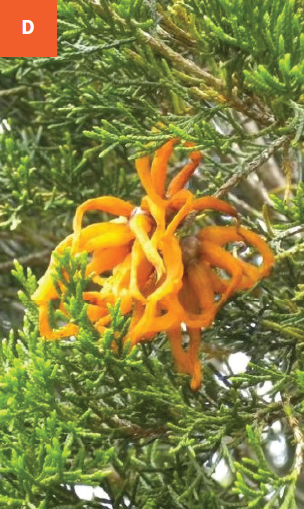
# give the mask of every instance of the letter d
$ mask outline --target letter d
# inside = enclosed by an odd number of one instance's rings
[[[22,20],[22,34],[31,34],[34,30],[34,23],[30,20]],[[31,25],[30,26],[28,30],[27,29],[27,24]]]

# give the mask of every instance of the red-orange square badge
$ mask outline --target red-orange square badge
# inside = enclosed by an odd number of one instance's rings
[[[57,57],[57,0],[0,0],[0,18],[1,22],[0,37],[0,57]]]

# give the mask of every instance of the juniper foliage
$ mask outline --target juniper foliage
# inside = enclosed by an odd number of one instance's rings
[[[58,0],[58,58],[0,58],[0,99],[3,131],[0,137],[0,283],[1,287],[0,416],[0,507],[24,509],[81,508],[187,509],[210,508],[296,509],[304,507],[303,454],[304,333],[303,228],[304,29],[303,4],[300,0],[159,0]],[[65,297],[70,314],[81,329],[75,339],[48,343],[38,336],[37,310],[30,298],[56,244],[71,232],[71,223],[76,207],[91,196],[112,195],[138,203],[142,193],[134,168],[134,158],[153,151],[174,135],[193,142],[206,154],[201,169],[189,184],[197,195],[225,196],[239,211],[244,225],[265,236],[276,254],[276,266],[271,276],[252,290],[236,297],[221,310],[214,325],[203,333],[204,385],[196,394],[190,391],[188,378],[175,373],[165,335],[130,351],[121,344],[128,318],[120,316],[119,302],[111,309],[112,326],[101,338],[89,322],[81,295],[88,282],[84,275],[85,257],[73,259],[68,251],[57,259],[59,278],[63,268],[70,276]],[[251,360],[241,373],[232,370],[231,354],[243,352]],[[101,487],[90,501],[78,498],[77,485]],[[172,159],[173,173],[187,156],[185,148]],[[279,443],[284,444],[280,458],[272,452]],[[200,225],[210,220],[201,216]]]

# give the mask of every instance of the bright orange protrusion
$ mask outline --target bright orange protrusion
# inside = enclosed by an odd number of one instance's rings
[[[265,242],[256,234],[240,226],[239,222],[234,226],[209,226],[180,240],[176,232],[190,213],[211,209],[236,218],[238,213],[232,206],[216,198],[208,196],[196,199],[192,193],[183,188],[203,158],[199,151],[189,152],[190,161],[171,181],[166,192],[167,163],[175,145],[179,140],[174,137],[157,150],[151,166],[149,156],[136,160],[136,167],[146,193],[139,208],[117,198],[107,196],[88,200],[77,208],[73,224],[74,233],[59,244],[54,252],[61,252],[67,247],[71,247],[74,254],[86,251],[91,257],[86,269],[86,275],[92,275],[93,281],[101,287],[99,291],[83,291],[83,299],[88,302],[88,317],[99,332],[103,333],[112,320],[106,305],[120,299],[122,315],[131,314],[131,321],[125,340],[131,340],[131,346],[143,341],[152,340],[159,331],[167,332],[177,370],[191,376],[191,388],[196,391],[201,385],[201,366],[198,358],[201,340],[201,328],[211,326],[219,309],[237,291],[250,288],[258,281],[269,274],[274,262],[274,256]],[[59,295],[53,283],[53,274],[56,261],[53,255],[48,269],[32,298],[39,307],[40,333],[48,339],[57,339],[77,334],[78,326],[69,322],[69,315],[64,304],[64,288],[62,282],[58,283],[63,292]],[[264,259],[260,267],[234,256],[223,247],[232,242],[242,242],[255,248]],[[94,224],[82,229],[82,219],[85,212],[90,210],[99,210],[124,217],[118,220]],[[55,330],[50,327],[48,315],[48,303],[59,299],[59,308],[67,317],[65,325]],[[184,350],[182,338],[182,323],[189,336],[189,346]],[[191,142],[185,146],[194,146]]]

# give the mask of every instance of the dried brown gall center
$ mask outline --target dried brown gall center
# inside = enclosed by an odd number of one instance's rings
[[[200,244],[199,239],[194,235],[183,237],[180,241],[180,245],[182,253],[182,261],[186,272],[190,264],[197,263],[199,259],[200,253]]]

